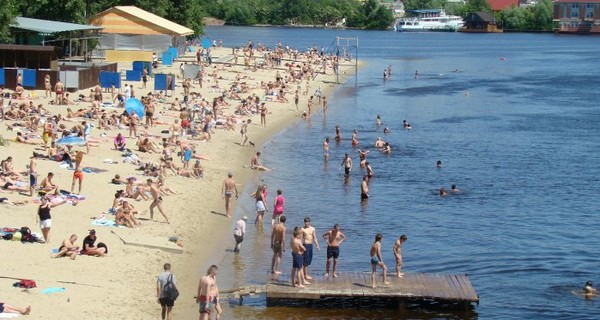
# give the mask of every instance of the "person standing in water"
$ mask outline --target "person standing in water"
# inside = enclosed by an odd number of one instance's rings
[[[327,137],[323,143],[323,149],[324,161],[326,161],[327,162],[329,158],[329,137]]]

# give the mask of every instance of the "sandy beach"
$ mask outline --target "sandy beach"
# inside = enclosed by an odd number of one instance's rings
[[[180,194],[163,197],[165,212],[171,223],[167,225],[158,211],[151,222],[148,210],[151,201],[130,201],[139,212],[140,228],[121,228],[91,225],[93,221],[104,214],[108,220],[115,219],[108,212],[117,190],[125,189],[125,185],[115,185],[110,182],[116,173],[123,177],[136,177],[138,182],[147,180],[136,165],[123,163],[122,152],[113,148],[113,139],[119,132],[128,137],[129,129],[99,130],[97,119],[74,118],[62,122],[69,128],[85,120],[94,124],[90,137],[102,142],[97,146],[90,147],[90,153],[84,155],[83,166],[98,169],[99,173],[85,173],[81,192],[86,198],[75,205],[65,204],[52,208],[52,227],[48,244],[0,240],[0,249],[5,263],[0,274],[0,301],[19,306],[32,306],[31,319],[61,319],[70,316],[83,316],[89,319],[159,319],[160,307],[155,297],[156,278],[165,262],[171,262],[181,294],[174,309],[174,319],[190,319],[198,316],[197,304],[194,299],[199,278],[211,264],[218,264],[228,248],[233,247],[232,226],[243,213],[236,213],[232,219],[225,216],[221,188],[228,172],[232,172],[240,190],[248,180],[258,174],[269,174],[248,168],[251,156],[259,150],[266,155],[271,151],[262,149],[262,144],[274,134],[301,118],[309,97],[319,86],[327,97],[335,88],[335,76],[330,66],[325,74],[319,74],[310,84],[308,95],[300,95],[299,112],[294,105],[294,91],[297,84],[292,82],[286,96],[289,102],[267,102],[267,127],[260,126],[260,114],[238,118],[252,120],[247,134],[254,145],[240,146],[240,123],[232,131],[216,128],[210,142],[190,140],[199,154],[209,157],[210,161],[202,160],[204,177],[199,179],[176,176],[169,172],[165,184]],[[243,98],[254,93],[264,101],[265,89],[261,88],[261,82],[275,82],[276,71],[287,77],[286,66],[246,71],[241,59],[238,65],[216,63],[205,68],[204,89],[194,83],[190,91],[200,93],[209,102],[234,82],[237,76],[249,86],[249,90],[240,94]],[[42,234],[36,220],[38,205],[32,197],[4,191],[0,196],[12,201],[28,201],[25,205],[0,204],[1,227],[28,227],[35,233]],[[106,257],[79,256],[73,261],[67,258],[53,259],[51,251],[72,234],[77,234],[79,247],[90,229],[95,229],[98,241],[107,244],[109,252]],[[10,146],[0,146],[0,160],[11,156],[16,171],[25,172],[33,151],[45,154],[42,146],[14,142],[18,127],[9,128],[15,121],[2,121],[0,136],[11,140]],[[161,138],[171,136],[160,132],[170,129],[180,112],[167,110],[175,97],[183,100],[183,89],[178,78],[175,93],[162,104],[157,105],[157,118],[163,123],[148,129],[151,138],[159,142]],[[55,173],[54,181],[61,189],[70,190],[73,171],[59,166],[61,162],[39,159],[36,166],[40,181],[50,172]],[[173,249],[180,248],[167,241],[175,235],[182,243],[181,254],[157,248],[125,244],[117,234],[128,239],[138,237],[141,244],[163,243]],[[50,105],[43,91],[37,91],[34,105],[42,104],[50,113],[66,115],[67,106]],[[158,162],[160,155],[137,152],[135,138],[127,139],[127,146],[144,162]],[[12,286],[21,279],[34,279],[38,288],[26,290]],[[136,96],[146,95],[154,85],[151,78],[146,89],[141,89],[141,82],[121,82],[134,85]],[[230,104],[221,108],[226,115],[233,114],[241,100],[225,99]],[[159,67],[158,72],[179,74],[179,60],[171,67]],[[214,48],[213,57],[225,56],[231,52],[231,48]],[[79,102],[69,107],[74,110],[91,107],[91,102]],[[208,75],[217,69],[220,88],[212,88],[214,80]],[[64,292],[45,294],[41,291],[48,288],[64,288]],[[341,64],[341,73],[353,71],[351,66]],[[42,132],[40,127],[31,139],[39,140]],[[126,70],[130,65],[120,63],[119,70]],[[313,112],[320,113],[323,109],[315,104]],[[121,114],[124,109],[106,109],[107,113],[116,110]],[[110,93],[104,93],[105,102],[110,100]],[[86,147],[74,147],[75,151],[85,151]],[[176,167],[182,162],[174,155]],[[250,221],[256,212],[247,212]],[[28,182],[27,175],[20,175],[23,181]],[[87,96],[89,89],[79,91]],[[304,91],[306,80],[301,85]]]

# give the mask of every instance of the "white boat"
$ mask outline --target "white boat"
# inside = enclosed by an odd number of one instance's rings
[[[412,10],[407,13],[411,16],[398,19],[395,25],[395,30],[403,32],[414,32],[437,31],[456,31],[464,25],[463,17],[451,15],[447,15],[443,9],[427,9],[425,10]]]

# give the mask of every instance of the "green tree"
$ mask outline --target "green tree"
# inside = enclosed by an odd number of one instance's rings
[[[19,10],[23,16],[40,19],[77,23],[87,23],[85,16],[86,0],[40,0],[38,1],[31,1],[29,2],[23,1]]]
[[[526,9],[518,7],[512,7],[501,11],[500,15],[500,19],[503,29],[523,31],[527,30],[528,26],[526,11]]]
[[[0,20],[3,23],[0,23],[0,43],[8,43],[12,41],[10,30],[10,26],[15,22],[15,18],[17,13],[17,7],[14,0],[5,0],[4,4],[0,6]]]
[[[542,0],[532,7],[532,19],[533,19],[531,23],[533,30],[546,31],[551,31],[553,28],[553,4],[551,0]]]
[[[407,0],[403,3],[405,3],[405,11],[415,10],[426,9],[438,9],[443,8],[446,6],[447,2],[446,0]]]
[[[381,5],[375,0],[367,0],[363,5],[364,14],[366,18],[365,23],[366,21],[365,27],[369,29],[387,29],[394,22],[394,18],[393,14],[391,10]]]
[[[204,15],[201,7],[198,1],[192,0],[170,0],[171,4],[169,7],[167,16],[164,17],[177,23],[188,27],[193,30],[195,35],[199,35],[203,33],[203,25],[202,20]]]
[[[491,7],[487,1],[488,0],[467,0],[465,7],[467,13],[478,12],[490,12],[491,14]]]

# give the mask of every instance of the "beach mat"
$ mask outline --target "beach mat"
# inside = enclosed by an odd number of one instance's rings
[[[145,234],[140,233],[142,230],[139,229],[120,228],[111,230],[111,232],[121,239],[125,245],[135,246],[153,249],[158,249],[169,252],[179,254],[183,253],[183,249],[174,243],[169,241],[167,237],[156,237]]]

